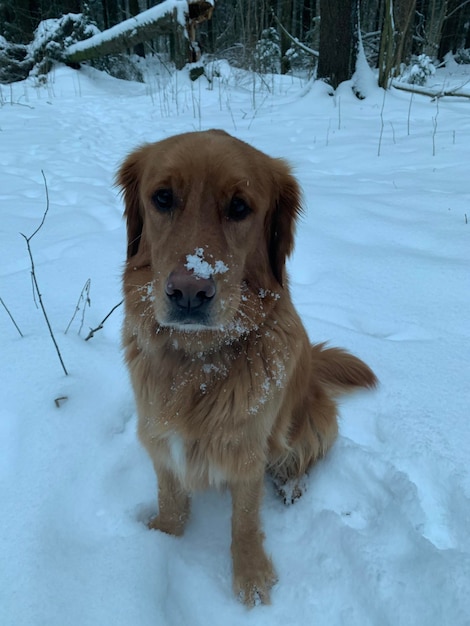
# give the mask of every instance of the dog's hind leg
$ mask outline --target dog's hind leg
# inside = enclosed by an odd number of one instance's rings
[[[276,488],[285,503],[289,504],[300,498],[306,487],[305,475],[315,462],[325,455],[335,440],[338,432],[336,404],[316,382],[312,381],[308,392],[293,412],[289,430],[283,448],[272,447],[268,472],[272,478]]]
[[[310,369],[307,358],[293,376],[293,391],[287,398],[282,411],[290,412],[289,428],[283,437],[276,436],[276,431],[272,439],[268,469],[280,494],[286,503],[293,502],[303,494],[302,478],[311,466],[320,458],[324,456],[335,440],[338,432],[336,397],[359,388],[374,388],[377,384],[377,380],[371,369],[358,358],[339,348],[327,348],[324,344],[312,345],[308,357],[310,361]]]

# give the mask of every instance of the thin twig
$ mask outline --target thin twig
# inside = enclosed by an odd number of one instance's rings
[[[384,88],[383,100],[381,109],[380,114],[381,124],[381,128],[380,132],[377,156],[380,157],[381,153],[381,148],[384,129],[384,116],[383,116],[385,105],[385,99],[387,90],[385,89]]]
[[[433,123],[432,144],[432,148],[433,146],[432,155],[435,156],[436,154],[436,137],[438,121],[439,109],[439,99],[436,99],[436,113],[435,117],[431,118],[433,119]]]
[[[67,326],[64,334],[68,334],[67,333],[70,327],[80,309],[80,305],[83,300],[84,304],[80,327],[78,332],[79,336],[83,327],[86,308],[86,306],[90,307],[91,305],[90,293],[91,283],[91,279],[88,279],[83,287],[76,305],[75,310],[69,323]]]
[[[13,316],[10,311],[1,297],[0,298],[0,302],[3,306],[5,309],[11,320],[21,337],[25,337],[24,336],[16,322]]]
[[[92,338],[97,331],[101,330],[104,326],[104,324],[111,315],[117,308],[123,304],[123,300],[122,299],[119,303],[114,306],[100,323],[96,328],[92,329],[90,329],[89,335],[85,338],[85,342]]]
[[[31,275],[35,293],[37,293],[39,303],[45,319],[52,340],[65,375],[69,375],[64,363],[50,323],[46,311],[39,288],[36,275],[34,261],[30,244],[31,239],[36,235],[43,225],[49,209],[49,198],[46,178],[43,171],[41,171],[44,181],[46,197],[46,209],[39,227],[28,237],[22,233],[20,233],[23,237],[25,239],[31,263]]]
[[[410,118],[411,110],[414,94],[416,92],[412,92],[411,94],[409,106],[408,110],[407,127],[407,134],[409,137],[410,133]]]
[[[42,227],[45,221],[47,214],[49,210],[49,197],[47,183],[44,172],[45,171],[41,170],[41,173],[43,177],[45,189],[46,201],[46,209],[43,215],[42,221],[35,231],[27,238],[25,237],[29,242],[37,233]]]

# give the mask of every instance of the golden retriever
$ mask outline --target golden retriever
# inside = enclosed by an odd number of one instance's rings
[[[229,487],[232,497],[232,554],[234,591],[246,605],[270,602],[270,590],[277,578],[271,559],[265,552],[260,517],[265,471],[270,474],[286,499],[300,496],[299,478],[330,448],[337,434],[337,408],[333,397],[355,387],[375,387],[376,376],[361,360],[340,349],[311,344],[290,297],[284,262],[293,249],[295,222],[301,210],[299,186],[285,161],[272,158],[220,130],[181,134],[140,148],[126,158],[116,177],[124,196],[128,240],[127,259],[123,280],[125,299],[124,348],[137,403],[139,436],[153,462],[158,478],[158,515],[148,523],[150,528],[181,536],[190,515],[190,492],[211,487]]]

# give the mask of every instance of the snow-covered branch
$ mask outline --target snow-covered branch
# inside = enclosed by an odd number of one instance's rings
[[[276,22],[282,31],[288,38],[293,44],[312,56],[319,57],[319,52],[310,48],[301,42],[295,37],[288,32],[274,12],[273,11],[273,16]]]

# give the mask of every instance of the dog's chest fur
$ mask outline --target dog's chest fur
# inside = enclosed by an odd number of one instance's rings
[[[224,485],[227,476],[250,474],[255,465],[266,466],[267,443],[282,400],[286,379],[289,375],[289,354],[285,344],[276,331],[266,328],[246,340],[242,340],[212,353],[188,354],[177,348],[178,333],[174,333],[173,341],[150,351],[138,345],[138,336],[131,334],[126,348],[127,358],[139,405],[139,437],[150,452],[158,473],[159,468],[172,471],[189,490]]]

